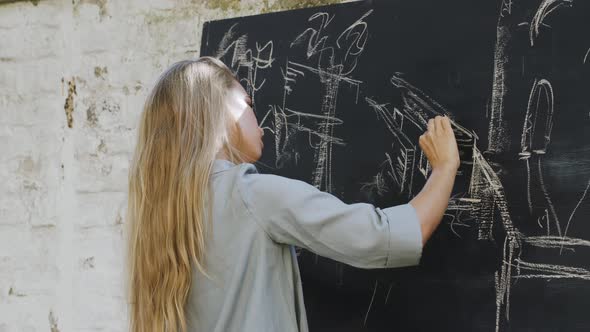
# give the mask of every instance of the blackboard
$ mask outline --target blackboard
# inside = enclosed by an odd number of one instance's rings
[[[420,189],[431,169],[416,143],[428,119],[440,113],[451,117],[462,161],[448,209],[442,223],[424,249],[421,265],[413,268],[359,270],[299,249],[299,258],[310,331],[590,331],[590,1],[530,0],[517,1],[429,0],[357,2],[206,22],[203,29],[201,54],[219,57],[235,72],[254,101],[255,112],[265,132],[265,148],[258,170],[303,180],[350,203],[364,201],[383,207],[408,202]]]

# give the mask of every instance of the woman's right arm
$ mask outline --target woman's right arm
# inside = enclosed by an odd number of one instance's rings
[[[381,268],[418,265],[422,252],[422,242],[421,227],[415,210],[409,203],[381,209],[366,203],[346,204],[337,197],[322,191],[305,182],[274,175],[258,174],[252,165],[245,165],[238,186],[244,205],[253,219],[267,234],[274,242],[293,245],[305,248],[322,256],[360,268]]]
[[[381,209],[366,203],[347,204],[331,194],[321,191],[307,183],[274,175],[258,174],[254,166],[246,165],[238,183],[238,188],[245,207],[258,224],[274,242],[300,246],[323,256],[351,265],[363,268],[376,268],[409,266],[418,264],[422,253],[422,247],[440,221],[447,206],[458,163],[458,156],[456,144],[448,119],[436,118],[429,123],[429,130],[420,139],[420,144],[431,164],[433,171],[424,188],[409,204],[404,204]]]
[[[422,242],[425,244],[439,224],[447,207],[460,161],[456,140],[452,129],[448,117],[438,116],[428,121],[428,129],[424,134],[420,136],[419,143],[431,166],[432,171],[424,187],[409,203],[415,208],[420,221],[422,234]]]

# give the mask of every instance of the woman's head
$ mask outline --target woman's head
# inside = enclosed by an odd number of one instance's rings
[[[196,60],[188,60],[175,63],[161,75],[146,102],[144,116],[147,127],[141,129],[156,132],[173,129],[185,154],[194,154],[200,152],[202,159],[209,160],[220,157],[236,162],[255,162],[260,158],[262,145],[262,131],[259,127],[251,106],[250,98],[231,71],[224,63],[217,59],[209,57],[202,57]]]
[[[181,331],[185,330],[185,317],[183,309],[191,283],[193,266],[204,273],[204,256],[207,226],[210,214],[210,193],[209,180],[214,160],[220,157],[235,162],[253,162],[259,159],[262,148],[262,132],[258,125],[246,93],[229,69],[219,60],[208,57],[202,57],[196,60],[181,61],[174,64],[161,75],[146,100],[139,124],[138,138],[129,172],[129,190],[127,220],[129,227],[128,270],[131,310],[131,332],[164,331],[164,326],[178,327]]]

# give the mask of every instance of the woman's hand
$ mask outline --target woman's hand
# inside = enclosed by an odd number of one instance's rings
[[[448,117],[444,116],[437,116],[428,121],[428,128],[426,132],[419,137],[419,144],[434,171],[438,169],[447,170],[452,172],[456,172],[460,163],[459,154],[455,137]]]

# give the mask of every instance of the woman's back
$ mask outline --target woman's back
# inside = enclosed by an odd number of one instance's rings
[[[186,313],[193,331],[308,331],[301,282],[293,244],[318,254],[354,266],[364,268],[379,268],[417,265],[423,248],[420,227],[414,208],[408,204],[381,209],[366,203],[346,204],[334,196],[304,182],[273,175],[259,174],[253,164],[245,163],[236,165],[226,160],[215,160],[212,175],[213,210],[212,215],[212,234],[207,235],[210,241],[206,249],[205,264],[212,281],[196,270]]]
[[[301,284],[294,250],[292,246],[277,243],[270,239],[268,235],[256,222],[244,203],[240,189],[240,183],[251,165],[247,164],[237,165],[225,160],[215,160],[211,183],[213,195],[212,232],[207,242],[205,262],[209,279],[195,268],[191,290],[186,308],[188,323],[188,331],[213,331],[217,332],[246,331],[307,331],[307,326],[300,288]]]

